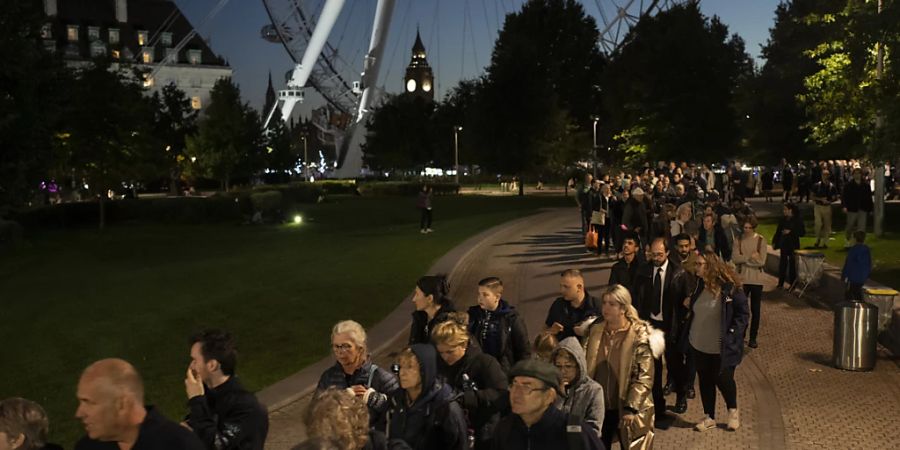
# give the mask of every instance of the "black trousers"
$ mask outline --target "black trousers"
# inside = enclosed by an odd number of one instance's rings
[[[851,301],[863,301],[863,283],[855,283],[849,282],[847,286],[846,300]]]
[[[611,450],[614,438],[619,435],[619,426],[620,418],[618,409],[606,409],[603,422],[601,428],[601,439],[606,449]]]
[[[432,210],[427,208],[421,208],[420,228],[422,229],[431,228],[432,222]]]
[[[756,340],[760,324],[761,305],[761,301],[763,286],[750,284],[744,284],[744,289],[745,295],[749,298],[752,318],[751,318],[749,340]]]
[[[716,393],[717,388],[722,394],[728,409],[737,409],[737,399],[736,384],[734,378],[735,367],[721,368],[721,356],[717,354],[708,354],[692,348],[692,352],[696,363],[699,380],[700,394],[704,412],[711,418],[715,419]]]
[[[797,278],[796,257],[793,249],[785,250],[787,249],[781,249],[781,253],[779,267],[779,287],[783,286],[783,285],[786,280],[789,284],[793,284]]]

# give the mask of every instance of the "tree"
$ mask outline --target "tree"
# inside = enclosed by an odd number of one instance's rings
[[[154,93],[151,100],[155,107],[155,116],[154,127],[155,135],[164,151],[152,152],[152,166],[159,168],[162,173],[169,178],[169,195],[178,195],[180,191],[178,184],[182,171],[182,167],[186,162],[185,152],[187,136],[196,132],[197,110],[193,109],[185,92],[179,89],[173,82],[162,88],[162,95],[158,92]]]
[[[276,108],[267,131],[266,142],[266,168],[276,173],[280,179],[288,179],[291,171],[295,169],[301,157],[302,148],[298,147],[297,142],[293,140],[291,131],[283,121],[280,109]]]
[[[105,227],[105,203],[108,191],[121,190],[123,182],[132,181],[140,177],[139,163],[145,159],[148,152],[154,151],[152,130],[153,118],[153,107],[139,83],[140,74],[130,73],[123,68],[112,71],[107,61],[99,60],[77,72],[76,80],[69,94],[63,130],[58,136],[56,147],[59,152],[59,163],[63,173],[74,173],[76,177],[87,179],[89,191],[100,200],[100,228]]]
[[[228,190],[233,177],[253,174],[262,166],[262,134],[259,116],[247,103],[242,103],[239,89],[229,78],[222,78],[215,83],[210,94],[210,102],[204,114],[199,120],[197,135],[187,137],[187,153],[192,161],[192,171],[195,175],[208,176],[220,181],[223,189]]]
[[[599,32],[592,17],[588,16],[581,5],[573,0],[529,0],[520,12],[508,15],[496,43],[486,77],[478,90],[472,116],[472,134],[482,163],[490,170],[516,174],[520,177],[546,167],[549,162],[561,160],[562,142],[570,142],[570,131],[589,127],[599,93],[599,81],[604,62],[598,46]],[[579,147],[589,150],[590,142],[579,140]]]
[[[0,58],[5,62],[0,68],[0,155],[0,215],[4,205],[15,207],[23,205],[30,199],[41,181],[48,181],[49,172],[54,162],[52,148],[53,137],[59,130],[60,108],[63,95],[72,85],[72,78],[59,60],[46,52],[41,44],[40,31],[45,19],[40,2],[29,1],[5,2],[0,12]]]
[[[736,110],[736,92],[751,79],[753,72],[752,62],[746,53],[742,39],[736,35],[729,36],[728,28],[715,17],[708,19],[701,13],[696,3],[674,7],[653,17],[644,17],[629,33],[622,48],[611,57],[611,62],[604,72],[603,89],[604,120],[602,124],[608,133],[616,136],[619,149],[632,157],[659,160],[666,159],[711,160],[733,156],[738,151],[740,130],[737,116],[746,116],[745,112]]]
[[[435,136],[431,120],[435,109],[434,103],[413,95],[398,95],[390,98],[375,111],[369,119],[364,158],[367,165],[375,169],[405,169],[423,165],[433,162],[435,158],[434,149]]]

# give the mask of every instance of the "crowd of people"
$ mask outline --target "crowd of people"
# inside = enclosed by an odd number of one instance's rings
[[[559,276],[559,296],[549,307],[542,328],[530,337],[524,318],[505,297],[503,280],[490,276],[477,283],[477,304],[457,312],[446,276],[423,276],[416,282],[408,346],[399,352],[392,367],[380,367],[372,361],[365,328],[353,320],[340,321],[332,328],[331,345],[335,363],[322,373],[304,420],[308,438],[296,449],[605,449],[618,443],[624,449],[651,449],[657,432],[669,428],[676,415],[685,413],[698,385],[703,416],[693,427],[700,433],[717,427],[716,402],[720,393],[726,404],[725,429],[733,431],[741,427],[735,372],[746,347],[758,347],[763,276],[768,243],[756,230],[759,221],[743,197],[755,189],[739,166],[732,166],[720,173],[705,167],[662,163],[637,174],[606,174],[596,179],[587,175],[577,194],[583,233],[597,233],[596,252],[615,260],[603,290],[588,293],[583,273],[572,267]],[[102,359],[85,368],[77,384],[77,416],[86,431],[75,450],[106,449],[263,449],[268,431],[268,412],[236,377],[237,352],[233,336],[223,330],[208,330],[189,338],[190,363],[185,375],[186,418],[177,424],[147,405],[142,378],[133,365],[121,359]],[[819,180],[797,194],[815,201],[817,247],[828,244],[832,204],[839,199],[847,218],[847,246],[855,242],[843,271],[853,296],[858,296],[872,258],[864,244],[866,216],[871,210],[872,192],[863,169],[850,164],[819,162],[809,172]],[[781,250],[779,287],[796,279],[794,254],[805,231],[793,193],[793,168],[784,161],[778,171],[763,170],[759,177],[761,194],[770,200],[775,171],[785,188],[783,213],[772,246]],[[0,449],[59,449],[47,443],[48,419],[41,406],[31,401],[13,397],[0,402]],[[429,190],[421,192],[422,230],[430,230]],[[666,397],[675,393],[675,405],[667,408]]]

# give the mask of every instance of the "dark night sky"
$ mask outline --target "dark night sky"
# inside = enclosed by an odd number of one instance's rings
[[[381,73],[380,82],[388,92],[399,92],[417,27],[421,30],[422,38],[428,52],[428,59],[436,74],[438,98],[454,86],[460,78],[471,78],[480,74],[488,63],[498,28],[507,12],[517,11],[526,0],[397,0]],[[284,74],[292,68],[292,62],[282,46],[265,41],[260,36],[260,28],[270,22],[261,0],[230,0],[212,20],[203,20],[220,0],[175,0],[188,19],[198,28],[201,35],[208,38],[214,51],[227,59],[234,71],[234,79],[240,86],[245,99],[258,109],[262,106],[268,71],[272,71],[276,89],[283,87]],[[745,39],[749,53],[758,59],[760,45],[765,43],[774,18],[774,12],[779,0],[701,0],[701,8],[706,15],[718,15],[729,29]],[[344,57],[356,64],[355,70],[361,69],[361,56],[367,47],[376,0],[347,0],[341,16],[331,34],[330,41],[334,46],[338,41]],[[582,1],[588,14],[598,17],[597,3],[611,8],[612,3],[623,4],[628,0]],[[299,107],[305,115],[310,105],[317,106],[315,97],[307,92],[307,105]]]

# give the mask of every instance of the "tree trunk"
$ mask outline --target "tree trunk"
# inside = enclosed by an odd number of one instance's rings
[[[177,182],[180,177],[179,171],[176,168],[170,169],[169,176],[170,174],[169,181],[169,196],[179,196],[182,194],[178,188],[178,184]]]
[[[884,163],[880,161],[875,164],[875,180],[873,230],[876,237],[881,237],[883,234],[883,229],[885,205],[885,186]]]
[[[105,205],[106,201],[105,197],[105,193],[101,193],[99,197],[99,229],[105,229]]]

